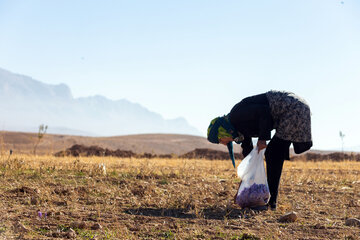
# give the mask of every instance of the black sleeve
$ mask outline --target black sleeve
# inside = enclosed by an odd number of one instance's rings
[[[271,133],[273,122],[270,109],[268,105],[262,104],[250,104],[238,103],[233,109],[230,113],[232,122],[252,122],[257,121],[259,125],[257,130],[259,130],[258,135],[259,140],[271,140]]]
[[[270,140],[271,138],[271,133],[273,122],[271,115],[270,107],[262,105],[261,109],[258,115],[259,119],[259,140]]]
[[[242,149],[242,154],[244,158],[252,151],[253,147],[253,145],[251,137],[245,136],[243,141],[241,145]]]

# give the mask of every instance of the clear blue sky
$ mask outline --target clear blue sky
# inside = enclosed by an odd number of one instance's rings
[[[115,100],[124,98],[142,105],[166,118],[184,117],[204,134],[211,119],[229,112],[232,106],[245,97],[272,89],[293,91],[307,100],[312,110],[314,148],[322,149],[341,148],[340,129],[345,133],[345,147],[360,146],[360,1],[356,0],[265,0],[231,1],[199,0],[163,1],[79,0],[0,0],[0,67],[50,84],[65,83],[71,88],[74,98],[99,94]]]

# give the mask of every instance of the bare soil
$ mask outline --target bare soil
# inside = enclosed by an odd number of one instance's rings
[[[360,163],[352,161],[334,162],[329,161],[317,162],[286,162],[280,186],[279,202],[277,211],[254,212],[248,209],[240,209],[232,200],[240,181],[237,177],[229,161],[186,159],[144,159],[104,157],[66,157],[14,155],[10,158],[2,157],[0,163],[0,239],[195,239],[360,239],[360,226],[346,226],[345,221],[349,218],[360,218]],[[279,221],[281,215],[291,211],[297,212],[298,219],[292,223],[283,223]]]
[[[121,150],[119,149],[115,150],[111,150],[106,148],[102,148],[98,146],[86,146],[77,144],[63,151],[54,154],[58,157],[71,156],[77,157],[80,156],[111,156],[125,158],[133,157],[136,158],[179,158],[196,159],[219,160],[229,160],[229,153],[227,152],[204,148],[199,149],[197,148],[187,153],[178,156],[174,154],[157,154],[149,153],[137,154],[131,151]],[[314,161],[325,161],[329,160],[334,161],[360,161],[360,154],[353,153],[349,154],[338,152],[328,154],[310,153],[306,153],[299,156],[292,156],[291,160],[295,161],[299,160]],[[239,160],[243,158],[243,154],[235,153],[235,158]]]

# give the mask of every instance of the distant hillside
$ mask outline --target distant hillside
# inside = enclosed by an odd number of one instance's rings
[[[103,136],[112,136],[129,134],[150,133],[168,133],[202,135],[198,130],[188,124],[184,118],[179,118],[167,120],[163,118],[160,114],[153,112],[138,104],[122,99],[114,101],[102,96],[93,96],[82,98],[73,98],[70,88],[64,84],[54,85],[46,84],[23,75],[15,74],[0,68],[0,118],[1,130],[20,131],[27,131],[36,132],[39,125],[44,124],[49,126],[49,133],[80,135]]]
[[[174,134],[145,134],[121,136],[109,137],[90,137],[67,135],[46,134],[38,147],[37,153],[42,154],[53,154],[59,151],[67,149],[75,144],[79,144],[87,146],[95,145],[104,148],[108,148],[114,150],[118,149],[125,150],[130,150],[139,154],[145,153],[164,154],[174,154],[179,155],[184,154],[197,148],[207,148],[226,152],[227,150],[226,146],[218,144],[212,144],[208,142],[206,138],[197,136]],[[32,133],[1,131],[0,134],[0,141],[3,152],[8,152],[11,148],[14,152],[21,153],[31,153],[37,138],[37,134]],[[240,153],[240,145],[235,145],[235,151]]]
[[[219,144],[212,144],[208,142],[206,138],[197,136],[174,134],[145,134],[121,136],[109,137],[88,137],[68,135],[64,135],[46,134],[37,149],[37,154],[54,154],[67,149],[77,144],[83,145],[88,147],[93,146],[114,150],[131,151],[136,154],[143,154],[148,153],[154,155],[159,155],[174,154],[178,156],[182,155],[190,157],[194,157],[212,159],[223,159],[228,155],[226,146]],[[16,132],[0,131],[0,146],[1,154],[8,155],[10,149],[15,153],[32,153],[37,139],[37,134],[33,133]],[[304,160],[319,161],[331,159],[337,161],[347,159],[359,161],[360,157],[359,153],[345,153],[330,151],[325,151],[311,150],[301,155],[294,155],[291,148],[291,160]],[[234,144],[236,159],[240,159],[239,154],[241,150],[240,145],[236,144]],[[204,151],[203,149],[222,151],[225,154],[209,151]]]

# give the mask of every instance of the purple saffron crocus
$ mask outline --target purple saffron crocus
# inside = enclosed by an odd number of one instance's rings
[[[42,212],[40,211],[38,211],[38,214],[39,218],[42,218]]]

